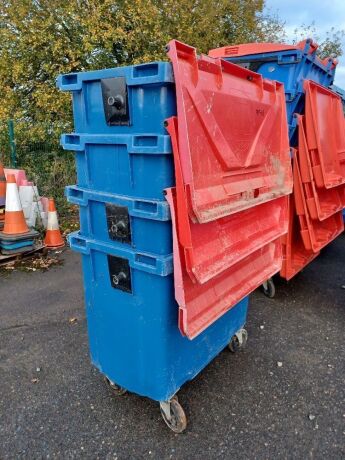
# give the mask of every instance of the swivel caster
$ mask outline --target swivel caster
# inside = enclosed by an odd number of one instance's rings
[[[178,433],[182,433],[186,429],[187,425],[187,419],[184,411],[182,407],[178,401],[177,396],[175,396],[168,401],[160,402],[160,408],[163,419],[167,425],[173,432]]]
[[[241,350],[245,348],[247,342],[248,336],[248,335],[247,331],[243,328],[242,328],[234,335],[228,345],[229,350],[233,353],[234,353]]]
[[[275,286],[272,278],[269,278],[267,281],[262,284],[262,288],[264,295],[268,297],[269,298],[274,298],[275,296]]]
[[[113,393],[117,396],[121,396],[127,393],[127,390],[124,388],[120,386],[115,383],[114,383],[106,377],[105,376],[105,380],[110,387]]]

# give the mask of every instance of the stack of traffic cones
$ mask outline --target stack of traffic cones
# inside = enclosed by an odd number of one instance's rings
[[[21,204],[19,197],[18,189],[14,174],[9,174],[7,178],[5,208],[5,216],[3,229],[0,233],[0,246],[3,254],[14,254],[28,251],[34,248],[35,239],[39,234],[37,231],[31,230],[27,226]]]
[[[44,242],[46,247],[51,248],[51,249],[55,248],[64,247],[65,243],[62,237],[59,229],[58,218],[54,200],[53,198],[49,198],[48,217],[47,229],[45,238]]]
[[[5,213],[6,190],[6,179],[3,166],[0,162],[0,230],[2,230],[4,225]]]

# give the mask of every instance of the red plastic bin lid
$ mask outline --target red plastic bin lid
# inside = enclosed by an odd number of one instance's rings
[[[304,127],[304,116],[296,114],[298,122],[298,139],[299,165],[303,189],[309,214],[312,219],[323,221],[335,213],[341,211],[345,206],[345,185],[341,185],[328,189],[321,187],[317,187],[315,182],[311,160],[307,144]]]
[[[295,153],[293,165],[294,181],[294,192],[293,194],[295,202],[296,212],[300,221],[301,235],[305,248],[308,251],[318,252],[332,241],[344,231],[344,223],[342,213],[342,211],[337,212],[326,219],[322,221],[316,220],[312,220],[309,214],[304,193],[299,166],[299,160],[298,149]]]
[[[172,215],[173,231],[174,275],[175,297],[179,307],[179,328],[182,334],[192,339],[197,336],[215,321],[268,279],[280,270],[282,261],[280,238],[268,244],[225,271],[204,284],[195,283],[187,273],[184,255],[178,240],[176,217],[176,210],[177,206],[175,193],[175,189],[168,189],[166,192]]]
[[[204,56],[198,57],[194,48],[174,40],[169,43],[168,54],[172,62],[176,87],[179,140],[179,157],[188,200],[189,213],[197,222],[204,223],[226,216],[291,193],[292,187],[292,179],[284,89],[280,83],[263,79],[260,75],[225,61]]]
[[[280,272],[280,276],[288,281],[292,278],[304,268],[319,255],[319,251],[315,253],[310,250],[306,250],[303,241],[301,237],[299,220],[295,208],[293,196],[289,196],[289,227],[287,235],[282,238],[282,254],[283,258],[281,271]]]
[[[208,54],[210,57],[217,58],[237,57],[257,54],[277,52],[282,51],[286,51],[298,49],[297,46],[275,43],[245,43],[247,44],[230,45],[210,50]]]
[[[176,189],[176,200],[177,208],[175,212],[178,224],[178,240],[183,250],[187,271],[192,280],[202,284],[226,270],[259,249],[275,240],[287,232],[288,226],[288,197],[284,196],[231,215],[203,224],[191,221],[186,204],[186,193],[178,161],[175,165]],[[173,151],[177,161],[179,157],[178,147],[177,119],[174,117],[167,120],[167,129],[171,137]]]
[[[345,183],[345,141],[344,118],[341,100],[340,96],[324,87],[312,81],[305,80],[304,87],[306,95],[305,110],[305,130],[315,181],[318,187],[332,188]]]
[[[228,58],[243,57],[258,54],[277,53],[281,51],[299,50],[302,51],[307,52],[307,54],[315,54],[318,47],[318,44],[311,39],[306,39],[294,45],[275,43],[253,43],[230,45],[210,50],[208,54],[210,57],[217,58]],[[338,64],[338,60],[330,57],[322,60],[316,56],[315,57],[319,63],[326,67],[330,60],[332,63],[331,68],[333,69]]]

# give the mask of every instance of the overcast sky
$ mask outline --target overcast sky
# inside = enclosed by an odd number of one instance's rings
[[[345,30],[345,0],[266,0],[266,6],[273,12],[278,13],[279,17],[285,21],[287,34],[293,36],[293,30],[303,24],[310,25],[314,20],[317,30],[317,32],[320,37],[324,36],[325,32],[333,27],[338,30],[341,29]],[[345,55],[339,59],[339,63],[336,70],[335,83],[345,89]],[[343,47],[345,54],[345,40],[344,38]]]

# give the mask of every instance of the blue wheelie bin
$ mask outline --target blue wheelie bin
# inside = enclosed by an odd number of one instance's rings
[[[81,253],[91,361],[106,377],[114,391],[121,393],[126,390],[159,401],[163,419],[174,432],[182,432],[186,425],[186,417],[175,395],[182,385],[193,378],[227,345],[233,352],[245,346],[247,334],[244,328],[249,298],[244,299],[192,340],[182,336],[178,326],[178,305],[175,300],[173,271],[172,224],[169,206],[164,197],[164,189],[175,185],[174,165],[170,138],[164,126],[164,120],[176,114],[176,101],[172,66],[168,63],[157,62],[141,65],[64,75],[58,78],[59,89],[72,92],[75,132],[63,135],[61,141],[64,148],[75,152],[77,171],[77,185],[66,188],[68,201],[80,207],[80,230],[68,236],[71,248]]]

